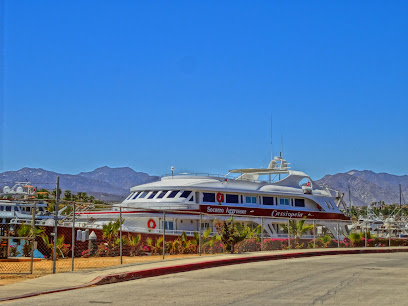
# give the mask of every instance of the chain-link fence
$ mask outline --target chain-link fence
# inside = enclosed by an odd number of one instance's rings
[[[367,231],[355,239],[350,236],[345,226],[349,221],[337,220],[285,219],[281,218],[217,214],[208,214],[196,211],[142,210],[130,207],[81,203],[64,203],[56,215],[41,215],[32,203],[32,219],[16,220],[0,225],[0,274],[30,273],[35,274],[44,274],[97,268],[170,258],[216,254],[227,252],[236,253],[291,249],[299,249],[329,247],[348,247],[359,246],[374,247],[407,245],[407,239],[373,237]]]

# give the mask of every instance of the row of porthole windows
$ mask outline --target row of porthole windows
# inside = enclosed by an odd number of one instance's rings
[[[232,194],[226,194],[223,203],[230,204],[250,204],[273,205],[279,205],[301,207],[305,207],[305,200],[297,198],[270,197],[266,196],[243,195]],[[174,198],[178,197],[181,198],[187,198],[191,197],[189,201],[194,201],[194,197],[195,196],[191,195],[192,191],[174,190],[171,191],[167,190],[160,191],[144,191],[134,192],[129,195],[125,200],[146,199],[151,199]],[[216,203],[216,193],[203,193],[203,203]]]

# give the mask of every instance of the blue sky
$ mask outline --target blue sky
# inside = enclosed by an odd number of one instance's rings
[[[4,52],[5,60],[1,171],[14,170],[27,166],[69,173],[92,170],[100,166],[129,166],[136,170],[158,175],[168,173],[172,165],[177,171],[226,173],[231,168],[267,166],[270,154],[270,117],[272,113],[274,154],[279,154],[282,134],[284,142],[283,154],[294,168],[305,171],[316,179],[326,174],[357,169],[408,175],[407,153],[408,149],[408,85],[408,1],[261,1],[254,3],[246,1],[80,1],[6,1]]]

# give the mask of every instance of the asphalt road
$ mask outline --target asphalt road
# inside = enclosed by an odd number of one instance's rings
[[[126,282],[64,292],[13,301],[4,303],[10,305],[88,305],[103,304],[126,305],[249,305],[301,305],[322,304],[351,305],[408,305],[408,253],[395,253],[393,254],[377,254],[325,256],[262,262],[214,268]]]

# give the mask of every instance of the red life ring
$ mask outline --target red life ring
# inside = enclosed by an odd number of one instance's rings
[[[220,203],[223,202],[224,198],[223,194],[221,193],[217,193],[216,197],[218,202]]]
[[[154,220],[153,219],[149,219],[147,223],[148,228],[153,229],[157,228],[156,227],[156,224]]]

